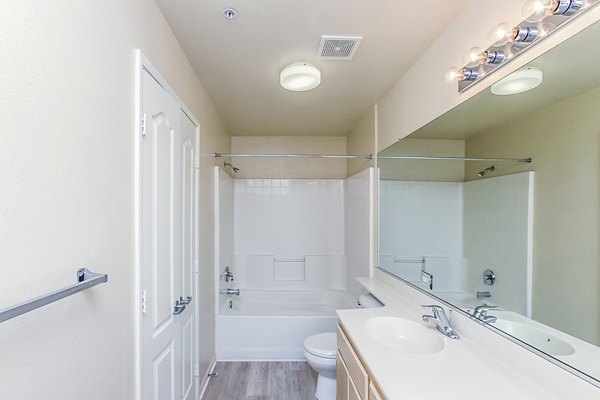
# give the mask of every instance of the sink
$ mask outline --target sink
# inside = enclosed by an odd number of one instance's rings
[[[535,327],[510,320],[499,319],[491,325],[525,342],[549,355],[556,356],[564,356],[574,354],[575,350],[570,344],[555,336]]]
[[[375,342],[390,349],[409,354],[432,354],[437,353],[443,350],[445,346],[445,340],[441,334],[420,323],[401,318],[389,317],[375,317],[365,321],[366,330],[371,339]]]

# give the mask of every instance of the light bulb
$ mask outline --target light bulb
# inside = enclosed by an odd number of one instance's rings
[[[465,66],[471,68],[477,67],[479,65],[483,62],[482,57],[482,50],[478,47],[474,47],[466,51],[462,58],[462,61]]]
[[[456,81],[460,80],[459,79],[459,69],[456,67],[452,67],[450,68],[444,72],[443,76],[443,80],[448,83]]]
[[[488,37],[489,44],[494,47],[498,47],[506,45],[509,41],[510,33],[512,28],[507,22],[502,22],[497,25],[489,32]]]
[[[467,68],[461,68],[459,69],[455,67],[451,67],[444,73],[443,77],[444,81],[448,83],[458,81],[473,81],[479,78],[480,75],[478,71],[473,69]]]
[[[522,14],[526,21],[534,23],[543,20],[547,16],[553,13],[556,8],[553,0],[528,0],[524,5],[522,9]]]

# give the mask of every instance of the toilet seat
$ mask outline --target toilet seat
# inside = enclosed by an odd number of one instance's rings
[[[337,350],[337,338],[336,333],[332,332],[328,332],[326,333],[322,333],[311,336],[305,339],[304,344],[304,349],[309,353],[315,356],[328,359],[335,359]]]

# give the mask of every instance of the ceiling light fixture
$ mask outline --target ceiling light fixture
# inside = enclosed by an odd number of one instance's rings
[[[543,72],[539,69],[534,67],[530,67],[525,69],[519,70],[509,75],[492,85],[491,92],[496,95],[511,95],[525,92],[534,89],[542,83],[543,79]]]
[[[280,72],[280,83],[283,88],[292,91],[306,91],[311,90],[319,86],[321,82],[321,73],[319,69],[308,63],[294,63],[287,66]]]

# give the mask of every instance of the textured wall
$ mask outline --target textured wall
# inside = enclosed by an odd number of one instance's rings
[[[3,349],[0,361],[0,396],[4,399],[133,399],[135,395],[135,282],[134,203],[135,49],[140,48],[201,122],[201,153],[229,149],[229,141],[225,127],[154,2],[150,0],[111,1],[69,0],[43,2],[25,0],[16,2],[2,2],[0,17],[0,47],[3,53],[0,68],[0,130],[3,136],[0,157],[0,308],[72,283],[76,267],[83,266],[110,274],[108,283],[0,325],[0,340]],[[201,182],[201,316],[200,327],[202,368],[206,369],[214,353],[212,210],[212,158],[203,156]]]

